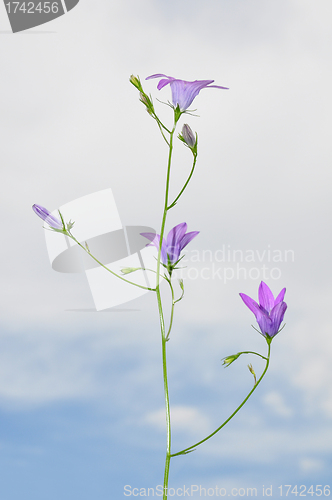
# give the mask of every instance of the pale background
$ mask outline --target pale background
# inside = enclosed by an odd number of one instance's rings
[[[131,73],[144,77],[159,72],[186,80],[211,79],[231,90],[203,90],[193,104],[200,116],[185,119],[199,135],[199,161],[192,183],[168,219],[168,228],[186,220],[190,230],[202,231],[188,248],[188,257],[208,249],[213,254],[223,248],[258,251],[261,255],[266,249],[295,252],[292,261],[262,264],[280,269],[280,278],[266,280],[276,294],[286,285],[286,327],[273,342],[271,370],[246,407],[219,435],[188,456],[173,459],[169,486],[200,485],[207,487],[257,487],[259,498],[263,486],[272,486],[276,498],[281,484],[330,484],[332,459],[331,220],[331,107],[332,5],[330,0],[194,0],[82,1],[71,12],[48,24],[12,36],[3,4],[0,8],[1,116],[1,231],[0,430],[0,496],[2,500],[82,500],[123,498],[123,486],[154,487],[162,482],[165,442],[159,327],[155,296],[148,296],[102,313],[78,311],[94,307],[85,276],[54,273],[48,261],[41,221],[33,213],[30,206],[36,202],[52,210],[76,198],[111,187],[124,224],[160,226],[167,151],[155,125],[138,100],[137,90],[127,82]],[[251,328],[254,318],[237,294],[241,291],[256,298],[260,277],[225,281],[221,279],[186,279],[186,298],[178,306],[168,352],[175,451],[194,443],[219,425],[239,403],[253,383],[245,364],[252,362],[258,374],[262,363],[248,357],[223,370],[220,358],[240,350],[265,350],[265,340]],[[190,153],[177,143],[172,179],[175,196],[190,167]],[[157,80],[144,83],[147,91],[163,101],[170,99],[170,89],[156,90]],[[263,266],[258,257],[254,263],[239,263],[248,269]],[[187,263],[194,268],[212,267],[213,262]],[[158,103],[163,118],[171,120],[169,109]],[[235,268],[237,262],[213,264]]]

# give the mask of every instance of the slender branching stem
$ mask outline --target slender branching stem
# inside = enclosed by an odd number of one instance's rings
[[[167,208],[167,210],[168,210],[173,207],[174,207],[178,200],[179,199],[186,188],[194,172],[194,171],[196,164],[197,158],[197,154],[198,153],[194,154],[194,159],[192,168],[188,178],[183,187],[178,195],[174,200]]]
[[[99,265],[112,274],[123,281],[143,289],[151,291],[156,291],[156,289],[143,286],[128,280],[117,274],[107,267],[102,263],[87,250],[76,238],[72,235],[70,231],[66,231],[66,234],[82,248],[87,254],[91,256],[92,259],[96,261]]]
[[[205,438],[191,446],[177,453],[170,455],[173,457],[180,455],[186,454],[194,450],[195,448],[209,439],[222,429],[238,412],[243,406],[254,392],[265,375],[269,366],[270,356],[270,352],[271,344],[272,343],[268,342],[268,354],[266,360],[266,365],[264,370],[261,376],[253,388],[242,402],[230,416],[213,432]]]

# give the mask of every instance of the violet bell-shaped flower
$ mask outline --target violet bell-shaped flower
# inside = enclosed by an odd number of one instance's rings
[[[283,288],[275,300],[272,292],[268,286],[262,281],[259,287],[258,295],[259,297],[259,304],[254,300],[245,294],[240,293],[241,298],[247,306],[255,315],[258,324],[262,333],[262,335],[268,339],[272,339],[280,331],[279,328],[283,320],[287,305],[283,300],[286,292],[286,288]]]
[[[172,95],[172,102],[175,108],[179,107],[180,111],[183,112],[187,110],[192,103],[195,98],[203,88],[210,88],[229,89],[221,86],[211,85],[215,80],[207,80],[186,81],[167,76],[163,74],[155,74],[146,78],[146,80],[157,78],[162,78],[157,85],[158,91],[168,84],[170,84]]]
[[[170,274],[180,259],[181,252],[190,242],[195,237],[200,233],[197,231],[186,233],[187,228],[187,224],[184,222],[171,229],[168,234],[166,240],[163,238],[161,250],[161,262],[166,267]],[[139,233],[151,241],[147,246],[154,245],[159,251],[160,241],[160,235],[152,233]]]
[[[43,220],[53,229],[58,231],[62,231],[65,229],[64,226],[63,222],[51,214],[51,212],[45,208],[40,205],[36,204],[35,203],[32,207],[32,208],[37,215]]]

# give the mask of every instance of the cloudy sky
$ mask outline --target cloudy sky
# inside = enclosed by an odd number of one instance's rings
[[[165,441],[159,326],[155,296],[148,294],[116,308],[96,312],[85,274],[63,274],[51,270],[41,222],[30,208],[36,202],[53,210],[82,196],[111,188],[123,224],[160,228],[167,151],[155,125],[138,100],[137,92],[127,80],[132,73],[145,77],[158,72],[187,80],[211,79],[230,90],[203,90],[195,101],[196,115],[184,118],[199,135],[199,158],[194,178],[179,204],[170,212],[167,229],[186,220],[189,229],[201,232],[188,248],[185,275],[186,296],[177,309],[168,351],[174,451],[193,444],[222,423],[250,390],[253,381],[246,365],[250,361],[258,374],[265,366],[253,358],[240,359],[225,371],[219,359],[240,350],[266,351],[264,339],[250,327],[255,318],[238,297],[240,291],[256,298],[259,284],[263,277],[275,294],[286,286],[286,327],[272,343],[272,359],[269,373],[246,406],[222,432],[188,456],[175,458],[171,464],[170,486],[199,485],[205,488],[257,488],[257,498],[263,498],[263,487],[273,486],[273,496],[280,496],[280,485],[326,485],[331,483],[332,443],[332,347],[329,311],[331,300],[331,88],[332,6],[330,0],[184,0],[81,1],[72,11],[50,23],[12,35],[4,6],[0,6],[1,114],[1,218],[3,239],[1,247],[0,428],[1,499],[8,500],[79,500],[124,498],[124,486],[151,488],[162,482]],[[180,144],[176,144],[171,193],[175,196],[190,170],[190,153]],[[147,92],[153,95],[161,116],[170,124],[171,110],[156,100],[170,100],[170,89],[156,90],[156,79],[143,83]]]

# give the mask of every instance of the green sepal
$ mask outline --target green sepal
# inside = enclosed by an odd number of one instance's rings
[[[183,111],[181,111],[179,105],[177,105],[175,109],[174,107],[174,115],[175,123],[177,123],[183,113]]]

